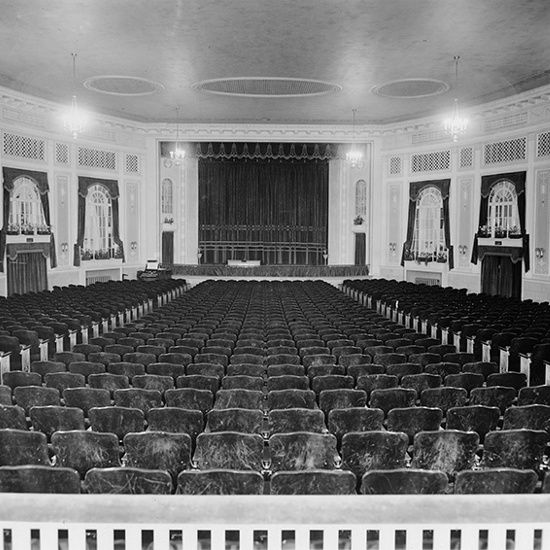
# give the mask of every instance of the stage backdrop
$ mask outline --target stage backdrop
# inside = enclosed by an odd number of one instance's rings
[[[263,264],[320,265],[324,264],[327,245],[328,213],[328,187],[329,161],[325,159],[227,159],[199,158],[199,246],[202,253],[201,264],[224,264],[231,260],[259,261]]]

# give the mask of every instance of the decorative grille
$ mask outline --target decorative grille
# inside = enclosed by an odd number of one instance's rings
[[[473,148],[469,147],[464,148],[460,149],[459,158],[460,168],[467,168],[473,166]]]
[[[58,164],[68,165],[70,160],[69,153],[69,145],[62,143],[55,143],[55,162]]]
[[[496,130],[513,126],[519,126],[527,123],[528,120],[527,113],[522,113],[497,119],[486,121],[484,127],[485,131]]]
[[[550,132],[544,132],[537,135],[537,157],[550,156]]]
[[[367,185],[365,180],[360,180],[356,182],[355,197],[355,214],[357,218],[359,216],[365,219],[367,211]]]
[[[526,137],[504,141],[487,144],[484,147],[484,160],[485,164],[508,162],[518,160],[524,160],[526,157]]]
[[[435,131],[433,132],[421,133],[417,134],[413,134],[411,140],[413,145],[433,141],[438,141],[446,138],[447,136],[444,131]]]
[[[125,168],[127,173],[139,173],[139,157],[136,155],[131,154],[127,154],[125,157]]]
[[[78,165],[84,167],[99,168],[109,170],[117,170],[116,153],[108,151],[82,147],[78,147]]]
[[[425,172],[443,170],[448,170],[450,167],[450,150],[443,150],[445,151],[440,151],[428,153],[412,155],[411,166],[411,170],[413,173],[418,172]]]
[[[3,135],[3,153],[8,156],[37,160],[45,160],[45,140],[23,136],[6,132]]]
[[[398,157],[392,157],[390,158],[389,167],[389,171],[390,175],[400,175],[402,170],[402,162],[401,157],[396,156]]]

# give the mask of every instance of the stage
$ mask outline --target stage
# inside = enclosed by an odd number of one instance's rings
[[[258,265],[254,262],[249,263],[243,262],[239,265],[209,265],[205,264],[195,265],[176,264],[172,266],[172,276],[179,278],[184,278],[192,285],[207,279],[228,279],[273,280],[285,280],[294,279],[299,280],[308,279],[325,280],[330,283],[337,286],[347,279],[367,278],[369,274],[369,266],[345,265],[311,266],[305,265]]]

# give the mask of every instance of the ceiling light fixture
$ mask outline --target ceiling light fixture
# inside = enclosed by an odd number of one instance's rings
[[[458,100],[455,97],[452,115],[444,121],[445,134],[452,136],[453,142],[457,142],[459,136],[464,134],[466,132],[468,120],[465,118],[460,116],[458,106]],[[460,56],[454,56],[455,64],[455,88],[458,89],[458,65]]]
[[[64,118],[64,127],[72,136],[75,140],[85,129],[87,120],[85,113],[78,108],[76,94],[76,60],[77,54],[72,53],[73,63],[73,93],[71,106]]]
[[[176,108],[177,121],[176,126],[176,140],[175,149],[170,152],[170,156],[176,166],[179,166],[183,161],[185,157],[185,149],[180,148],[179,137],[179,108]]]
[[[363,154],[361,150],[357,146],[355,143],[355,135],[356,113],[356,109],[353,109],[353,141],[351,149],[347,152],[346,157],[347,161],[350,162],[352,168],[361,168],[364,166],[363,159]]]

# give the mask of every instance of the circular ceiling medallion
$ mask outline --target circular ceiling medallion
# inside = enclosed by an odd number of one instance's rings
[[[392,81],[372,88],[371,93],[384,97],[406,99],[427,97],[441,94],[447,92],[450,88],[448,84],[442,81],[431,79],[425,79],[418,78],[414,79],[404,79]]]
[[[113,75],[103,75],[89,78],[83,84],[86,89],[96,92],[113,95],[126,96],[140,96],[153,94],[164,89],[162,85],[156,82],[144,78]]]
[[[229,78],[209,80],[200,82],[193,85],[193,89],[203,92],[236,96],[257,97],[290,97],[320,95],[341,91],[341,86],[326,82],[307,79],[279,78],[265,77],[240,77],[238,78]]]

